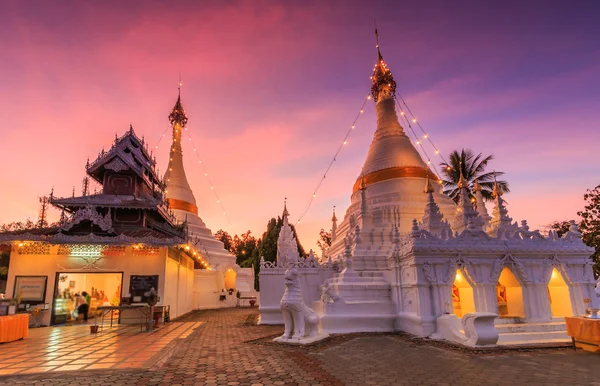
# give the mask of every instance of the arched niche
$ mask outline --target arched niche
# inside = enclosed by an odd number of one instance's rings
[[[525,316],[523,294],[523,289],[519,281],[509,267],[504,267],[500,274],[496,288],[496,292],[498,304],[498,310],[500,317],[517,317],[524,318]]]
[[[573,316],[573,310],[571,300],[571,295],[569,286],[558,269],[553,268],[548,286],[548,293],[553,317],[558,317]]]
[[[452,288],[452,299],[453,313],[460,318],[465,314],[475,312],[475,306],[473,289],[466,275],[458,268]]]
[[[225,286],[226,290],[235,289],[236,289],[236,273],[232,268],[228,268],[225,274]]]

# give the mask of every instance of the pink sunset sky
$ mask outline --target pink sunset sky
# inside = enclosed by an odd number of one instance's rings
[[[202,218],[213,231],[223,228],[234,234],[250,230],[259,237],[265,229],[268,220],[281,213],[285,196],[294,223],[303,210],[370,89],[369,77],[376,59],[372,19],[377,19],[382,52],[405,100],[443,154],[463,147],[496,156],[490,167],[504,172],[513,192],[505,196],[513,220],[527,219],[532,228],[540,228],[554,220],[576,219],[586,190],[600,184],[600,45],[599,6],[596,2],[532,1],[425,1],[395,2],[371,1],[110,2],[1,2],[0,6],[0,163],[2,182],[0,193],[0,223],[37,219],[38,197],[49,193],[53,186],[57,197],[80,193],[86,158],[93,159],[130,125],[155,149],[161,172],[166,169],[170,134],[167,117],[176,100],[179,74],[182,78],[182,101],[189,118],[188,130],[232,223],[229,227],[189,142],[184,144],[184,163]],[[320,228],[329,229],[332,205],[343,215],[375,129],[374,104],[370,101],[298,229],[300,240],[306,248],[314,248]]]

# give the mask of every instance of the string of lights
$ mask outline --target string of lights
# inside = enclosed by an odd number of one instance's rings
[[[185,130],[187,133],[189,141],[190,141],[194,152],[205,176],[210,186],[210,188],[214,195],[217,201],[230,228],[234,227],[233,226],[228,216],[221,199],[216,190],[211,180],[205,165],[202,161],[198,152],[195,144],[186,126]]]
[[[194,152],[202,169],[204,176],[206,177],[212,192],[215,196],[217,201],[229,226],[229,229],[233,227],[232,223],[226,212],[222,202],[209,176],[208,172],[197,151],[196,145],[190,135],[187,127],[184,128],[185,132],[186,130],[188,136],[188,140],[191,144]],[[172,129],[172,124],[165,129],[165,130],[155,145],[154,149],[158,149],[160,143],[166,134],[167,130]],[[169,162],[167,168],[167,170],[171,169],[172,156],[171,154],[174,150],[172,146],[170,149]]]
[[[412,139],[415,143],[415,144],[419,146],[420,150],[427,160],[427,165],[433,168],[438,178],[441,178],[439,173],[435,165],[431,160],[424,146],[423,147],[423,142],[419,138],[419,137],[414,130],[411,123],[409,118],[406,115],[402,107],[398,102],[396,98],[394,98],[397,106],[400,112],[400,116],[403,117],[409,128],[414,138]],[[413,123],[416,123],[416,118],[413,118]],[[436,150],[436,154],[440,155],[440,152]],[[437,181],[441,183],[441,179]],[[426,134],[425,138],[429,137]]]
[[[310,208],[314,200],[319,189],[322,185],[328,174],[333,165],[342,149],[348,143],[348,139],[351,133],[356,127],[358,120],[363,113],[367,102],[371,99],[370,93],[365,99],[362,104],[359,111],[345,135],[343,141],[342,141],[330,162],[323,175],[320,179],[313,193],[304,209],[301,213],[297,220],[296,224],[299,224],[302,219],[306,214]]]
[[[435,154],[439,156],[445,164],[449,164],[448,163],[440,151],[438,147],[434,144],[429,135],[424,129],[421,124],[416,118],[416,117],[411,110],[402,96],[398,93],[395,94],[400,100],[405,107],[407,112],[411,115],[412,121],[414,123],[417,125],[423,134],[423,139],[426,139],[430,143],[434,150]],[[401,108],[400,103],[397,98],[395,98],[398,106],[402,112],[402,106]]]
[[[155,146],[155,149],[158,149],[160,143],[165,136],[167,131],[167,129],[168,131],[170,127],[171,129],[171,126],[167,126],[169,127],[166,127],[161,136],[157,142]]]

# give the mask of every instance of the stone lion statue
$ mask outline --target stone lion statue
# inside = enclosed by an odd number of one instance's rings
[[[275,340],[277,341],[298,340],[306,338],[312,338],[317,335],[319,318],[315,312],[304,304],[302,296],[300,281],[298,276],[298,272],[296,268],[290,268],[285,271],[284,278],[286,287],[282,298],[280,302],[280,307],[282,312],[285,325],[285,331],[283,335]]]

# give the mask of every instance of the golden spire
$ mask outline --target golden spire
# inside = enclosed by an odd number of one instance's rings
[[[172,111],[169,116],[169,120],[171,124],[179,123],[182,128],[186,126],[188,119],[186,115],[181,102],[180,94],[181,82],[178,88],[178,98],[174,107]]]
[[[482,188],[477,179],[474,181],[473,190],[474,192],[481,191],[482,191]]]
[[[335,205],[333,208],[333,215],[331,221],[333,222],[337,222],[338,220],[335,214]]]
[[[383,58],[381,54],[380,49],[378,38],[378,30],[375,24],[375,32],[376,42],[376,46],[378,53],[378,60],[379,62],[383,61]]]
[[[497,197],[502,196],[503,192],[496,179],[496,174],[494,170],[494,184],[492,192],[492,196],[495,197]]]
[[[287,197],[285,197],[284,202],[284,208],[283,212],[282,217],[286,217],[289,216],[289,213],[287,209]]]
[[[374,69],[372,77],[372,86],[371,93],[375,102],[378,102],[380,91],[386,91],[388,95],[392,96],[395,95],[396,89],[396,83],[390,71],[381,54],[378,39],[378,31],[375,27],[376,42],[376,46],[378,54],[378,61]]]
[[[429,178],[430,177],[427,177],[425,186],[424,193],[433,193],[434,191],[433,187]]]

